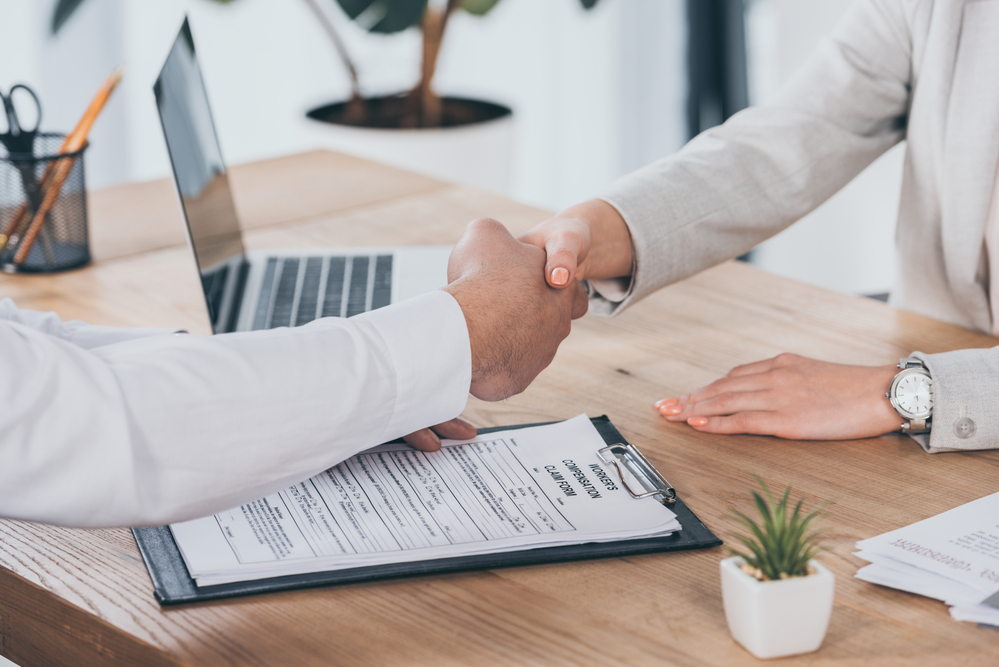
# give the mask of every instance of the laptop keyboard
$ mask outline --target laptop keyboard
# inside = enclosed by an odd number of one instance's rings
[[[284,326],[299,326],[321,317],[335,316],[348,317],[388,305],[391,297],[392,255],[375,256],[283,258],[268,258],[252,325],[252,329],[266,329]]]
[[[226,282],[229,274],[229,268],[227,264],[209,272],[202,272],[201,276],[203,289],[209,309],[209,313],[213,326],[219,324],[218,319],[224,295]]]

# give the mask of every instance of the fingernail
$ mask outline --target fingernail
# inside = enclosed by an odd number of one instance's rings
[[[683,410],[683,407],[679,405],[663,405],[659,410],[661,414],[671,416],[680,414]]]
[[[671,398],[665,398],[658,401],[654,405],[657,409],[665,405],[678,402],[678,398],[669,397]]]
[[[696,427],[703,427],[708,423],[708,419],[704,417],[693,417],[687,420],[687,422],[690,425]]]
[[[569,279],[569,273],[567,269],[560,267],[553,269],[551,276],[553,284],[558,285],[566,285]]]

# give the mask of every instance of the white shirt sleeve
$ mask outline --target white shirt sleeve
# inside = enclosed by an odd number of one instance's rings
[[[439,291],[348,319],[326,318],[298,328],[203,336],[144,331],[88,332],[89,325],[59,322],[55,316],[19,311],[7,302],[0,303],[0,509],[2,517],[76,526],[156,525],[203,516],[260,497],[307,478],[364,449],[457,416],[466,405],[471,375],[470,348],[464,314],[448,293]]]
[[[61,339],[80,347],[87,349],[141,337],[181,332],[181,329],[145,328],[130,328],[93,325],[77,320],[62,322],[55,312],[42,312],[18,309],[10,298],[0,299],[0,324],[14,322]]]

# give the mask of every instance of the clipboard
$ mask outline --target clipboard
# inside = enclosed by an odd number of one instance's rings
[[[292,575],[234,583],[198,587],[190,576],[173,536],[168,526],[135,528],[132,532],[153,582],[155,599],[163,606],[266,593],[385,579],[564,562],[716,547],[723,543],[689,509],[666,480],[645,458],[637,448],[628,444],[606,416],[590,419],[607,445],[597,453],[606,463],[627,471],[640,488],[634,488],[622,474],[623,486],[635,497],[654,496],[676,514],[682,528],[670,536],[541,548],[529,550],[457,557],[405,563],[375,565],[335,571]],[[480,429],[479,434],[542,425],[526,424],[517,426]]]

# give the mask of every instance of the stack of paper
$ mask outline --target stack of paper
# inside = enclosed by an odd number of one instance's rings
[[[863,580],[940,600],[951,606],[950,613],[954,619],[999,626],[999,492],[903,528],[857,543],[857,556],[872,563],[860,569],[855,576]]]
[[[297,574],[585,543],[665,536],[681,528],[674,513],[653,498],[635,499],[623,486],[618,473],[596,455],[605,442],[585,415],[558,424],[485,434],[467,442],[446,441],[439,452],[423,453],[402,445],[384,445],[361,453],[306,481],[271,496],[216,515],[170,526],[192,579],[202,586]]]

